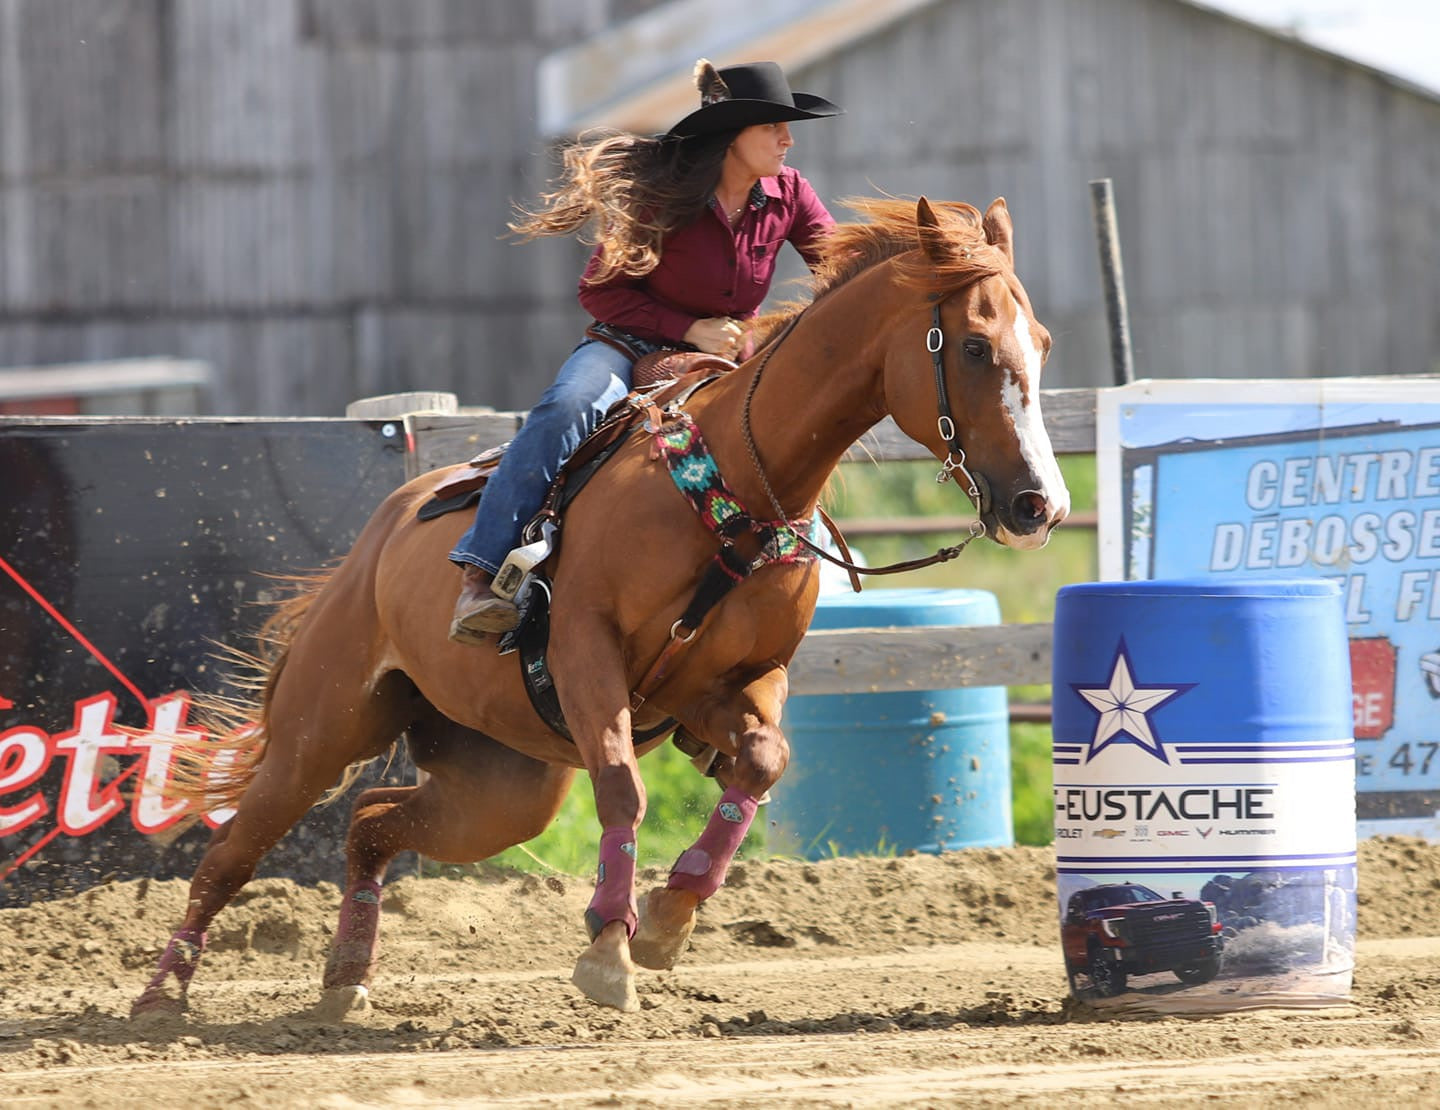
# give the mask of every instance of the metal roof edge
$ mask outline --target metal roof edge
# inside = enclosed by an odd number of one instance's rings
[[[718,66],[765,57],[792,71],[832,54],[920,11],[952,0],[770,0],[763,6],[746,7],[741,19],[732,0],[671,0],[584,42],[544,56],[538,67],[539,135],[549,138],[573,135],[593,126],[611,127],[641,134],[662,132],[697,105],[690,71],[698,55],[708,57]],[[1159,0],[1221,19],[1309,53],[1366,73],[1397,89],[1432,103],[1440,103],[1440,91],[1291,33],[1200,0]]]
[[[757,59],[775,60],[788,70],[801,68],[914,13],[947,0],[769,0],[762,10],[747,8],[742,19],[731,0],[674,0],[583,42],[545,56],[538,69],[539,134],[546,137],[569,136],[598,125],[644,134],[663,131],[698,105],[690,70],[698,57],[707,57],[718,66]]]

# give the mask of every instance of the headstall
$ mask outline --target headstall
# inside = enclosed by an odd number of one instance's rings
[[[952,413],[943,365],[944,332],[941,324],[940,307],[946,297],[933,293],[932,324],[924,339],[935,370],[939,432],[947,447],[948,454],[935,481],[943,483],[957,471],[966,482],[966,491],[979,513],[983,512],[983,499],[977,482],[966,465],[966,457]],[[862,566],[851,561],[843,539],[828,518],[824,517],[845,557],[837,558],[797,532],[797,540],[819,557],[848,571],[856,593],[860,588],[856,574],[874,575],[900,573],[947,561],[956,557],[975,539],[987,533],[983,521],[978,516],[970,526],[968,536],[957,545],[940,548],[930,556],[876,567]],[[752,402],[761,378],[770,358],[803,315],[803,309],[768,346],[748,388],[742,411],[742,433],[750,459],[777,519],[787,519],[766,475],[754,441],[751,420]]]

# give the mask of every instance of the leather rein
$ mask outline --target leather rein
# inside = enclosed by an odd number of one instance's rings
[[[936,483],[944,483],[957,474],[964,479],[967,494],[980,514],[984,511],[983,497],[978,483],[966,465],[966,457],[952,412],[943,365],[944,332],[941,323],[940,306],[949,294],[932,294],[932,325],[925,336],[925,346],[931,357],[935,375],[939,432],[946,444],[948,453],[936,478]],[[817,503],[817,511],[842,553],[838,558],[797,532],[796,537],[801,544],[823,560],[847,570],[854,592],[861,592],[858,574],[877,575],[901,573],[948,561],[958,556],[974,540],[986,534],[986,528],[979,516],[971,525],[967,537],[957,545],[942,547],[929,556],[876,567],[861,566],[852,561],[846,541],[829,515]],[[742,434],[750,459],[777,519],[788,519],[775,494],[759,457],[752,430],[751,413],[753,399],[768,362],[803,314],[803,309],[785,327],[767,349],[747,390],[742,411]]]

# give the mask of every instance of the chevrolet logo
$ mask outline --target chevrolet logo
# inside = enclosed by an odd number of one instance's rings
[[[1095,830],[1091,833],[1095,837],[1109,839],[1115,838],[1124,835],[1124,830],[1107,828]]]

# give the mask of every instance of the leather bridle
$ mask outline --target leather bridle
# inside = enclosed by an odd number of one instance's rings
[[[952,412],[943,364],[944,335],[940,313],[941,305],[951,294],[932,294],[932,324],[924,339],[935,371],[939,432],[949,452],[935,480],[941,484],[957,473],[965,480],[967,493],[979,514],[984,514],[983,497],[978,483],[966,465],[966,457]],[[844,557],[837,558],[802,535],[794,533],[801,544],[821,558],[846,570],[857,593],[860,589],[857,574],[878,575],[900,573],[951,560],[956,557],[974,540],[986,534],[986,527],[979,515],[970,526],[968,536],[957,545],[940,548],[930,556],[876,567],[860,566],[851,560],[844,538],[825,512],[816,507]],[[774,492],[759,457],[752,430],[751,409],[754,396],[768,361],[804,314],[802,309],[768,346],[748,388],[742,410],[742,435],[753,466],[777,519],[789,519]]]
[[[957,426],[952,414],[943,362],[944,335],[941,321],[940,306],[945,298],[935,294],[932,312],[932,325],[926,336],[926,348],[931,354],[935,374],[938,409],[938,430],[948,449],[948,453],[936,478],[937,483],[945,483],[957,472],[967,483],[966,491],[979,514],[984,512],[984,499],[978,483],[966,466],[966,454],[961,444]]]

